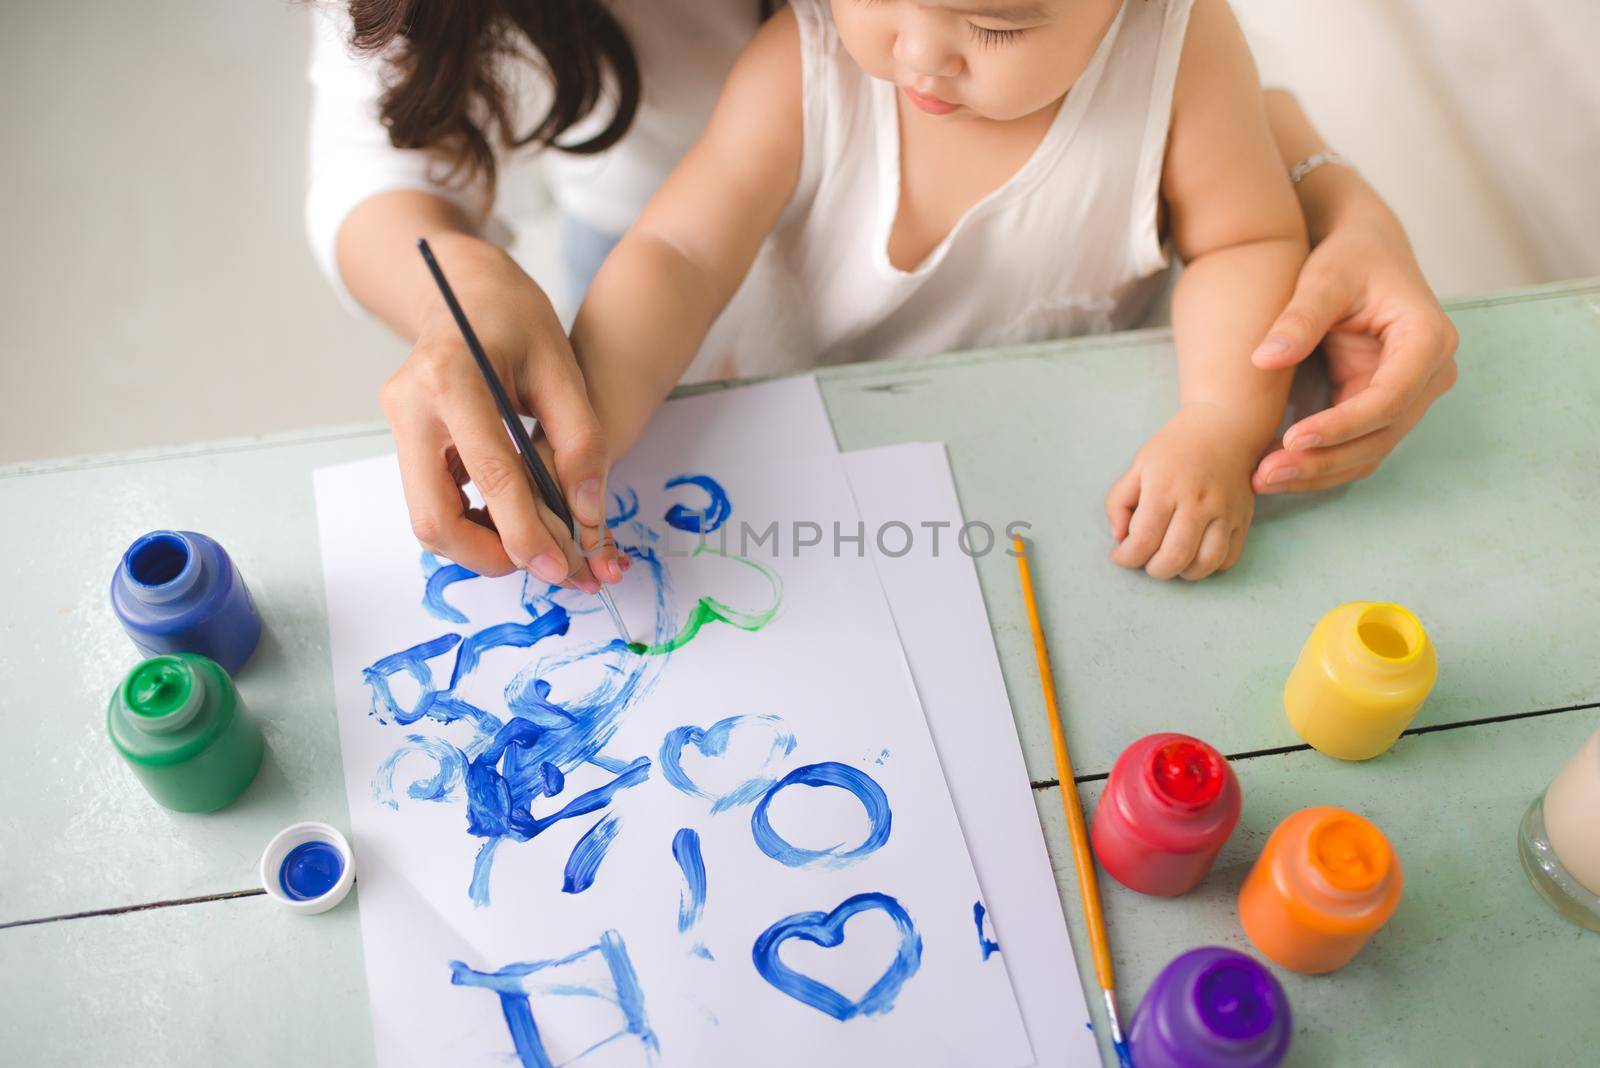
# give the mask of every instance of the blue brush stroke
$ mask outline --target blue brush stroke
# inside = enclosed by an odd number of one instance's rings
[[[752,814],[752,834],[757,845],[766,855],[790,867],[819,866],[836,868],[845,866],[881,848],[889,839],[892,822],[892,813],[887,797],[877,782],[861,770],[836,762],[824,762],[795,768],[765,792]],[[774,797],[782,790],[792,785],[831,786],[846,789],[862,803],[871,828],[862,843],[846,851],[840,852],[842,843],[820,850],[797,847],[783,839],[771,826],[767,812]]]
[[[570,618],[567,612],[558,605],[527,623],[508,622],[493,625],[476,632],[461,642],[449,686],[453,691],[477,666],[484,652],[501,647],[528,648],[544,638],[566,634],[570,625]]]
[[[671,489],[679,486],[692,485],[704,491],[709,499],[704,509],[693,509],[679,503],[672,504],[663,518],[673,528],[690,533],[707,534],[714,532],[724,524],[731,513],[731,506],[725,491],[717,481],[705,475],[683,475],[667,480],[662,489]]]
[[[691,950],[691,954],[709,961],[714,961],[715,959],[707,947],[702,943],[696,943]]]
[[[545,795],[553,796],[561,792],[564,787],[565,778],[559,767],[547,761],[541,765],[541,774],[544,781]]]
[[[582,893],[592,885],[599,865],[619,829],[620,819],[614,814],[608,814],[600,819],[583,834],[573,848],[565,865],[562,892],[569,894]]]
[[[482,837],[509,837],[526,842],[561,821],[590,813],[606,806],[618,791],[638,784],[648,778],[651,762],[648,757],[639,757],[609,782],[580,794],[554,813],[537,818],[518,802],[521,795],[495,766],[499,758],[495,748],[502,743],[498,738],[495,745],[468,764],[465,775],[468,809],[468,833]],[[502,730],[503,735],[513,730],[521,721],[514,721]]]
[[[701,917],[706,899],[706,876],[699,833],[690,828],[680,828],[672,840],[672,853],[684,877],[686,885],[686,894],[681,896],[678,923],[679,933],[685,932]]]
[[[890,1011],[903,984],[919,970],[923,943],[908,913],[893,896],[876,892],[853,895],[830,912],[815,911],[799,913],[776,922],[758,937],[751,952],[757,971],[772,987],[842,1022],[859,1015],[874,1016]],[[901,936],[901,944],[887,969],[859,1000],[853,1001],[821,982],[792,970],[778,958],[782,943],[795,937],[825,948],[835,948],[843,942],[845,921],[859,912],[880,910],[892,919]]]
[[[414,722],[425,714],[438,692],[433,685],[433,672],[427,661],[456,647],[461,641],[460,634],[449,633],[381,658],[362,671],[363,679],[372,691],[371,713],[382,721],[385,714],[401,724]],[[400,706],[389,684],[390,677],[401,672],[408,674],[419,686],[421,693],[415,705],[408,709]]]
[[[437,764],[437,771],[432,778],[414,780],[407,788],[407,795],[414,799],[428,801],[444,801],[463,780],[466,763],[465,754],[457,747],[446,740],[415,734],[406,735],[405,743],[381,764],[375,777],[372,792],[374,800],[393,809],[399,808],[394,793],[393,777],[398,763],[408,755],[421,754],[433,758]]]
[[[973,916],[983,961],[987,961],[991,955],[1000,949],[998,942],[989,939],[985,933],[984,922],[986,912],[985,907],[981,901],[976,901],[973,908]]]
[[[628,485],[608,487],[611,500],[605,520],[607,528],[616,528],[636,517],[640,506],[638,494]]]
[[[723,795],[713,795],[700,788],[682,769],[681,760],[685,746],[693,745],[706,757],[720,757],[726,754],[730,734],[743,724],[769,724],[773,732],[773,744],[763,763],[763,768],[792,753],[796,746],[796,739],[778,716],[730,716],[704,729],[688,725],[675,728],[665,736],[658,756],[663,777],[680,792],[713,801],[712,814],[753,802],[772,786],[775,780],[769,775],[758,775],[744,781]]]
[[[598,998],[615,1004],[623,1019],[623,1028],[575,1055],[568,1063],[612,1041],[629,1036],[638,1039],[649,1058],[660,1052],[659,1040],[649,1026],[639,981],[620,934],[611,929],[601,934],[596,944],[560,959],[512,964],[493,972],[480,972],[459,961],[450,962],[452,985],[490,990],[497,993],[518,1060],[526,1068],[555,1068],[543,1043],[532,1011],[532,996],[544,998],[581,996]],[[613,990],[609,993],[585,985],[549,983],[540,975],[536,991],[527,990],[524,979],[578,962],[597,953],[609,969]]]
[[[631,760],[603,753],[619,728],[623,715],[655,686],[669,656],[639,657],[616,639],[566,648],[524,666],[504,688],[506,721],[461,697],[488,652],[498,648],[538,648],[545,640],[569,633],[572,618],[601,611],[595,599],[524,576],[518,604],[527,618],[493,623],[468,634],[451,633],[380,659],[363,672],[379,722],[407,725],[426,718],[442,725],[464,720],[474,728],[471,738],[457,747],[438,739],[436,748],[420,749],[413,734],[378,769],[372,788],[382,803],[394,805],[394,769],[408,753],[424,751],[440,763],[435,777],[411,784],[408,792],[418,800],[445,801],[467,798],[467,833],[483,839],[473,863],[467,894],[477,906],[488,904],[492,862],[503,839],[527,841],[558,821],[605,809],[619,791],[645,780],[651,762],[642,756]],[[653,582],[655,619],[644,638],[657,645],[680,630],[672,605],[671,578],[656,548],[662,535],[631,518],[638,498],[627,490],[612,495],[627,530],[617,532],[620,545],[641,567],[635,579]],[[535,819],[531,809],[536,799],[563,794],[569,775],[589,764],[612,776],[611,782],[573,797],[556,814]],[[402,671],[414,680],[422,693],[408,708],[400,706],[389,683]],[[457,650],[448,686],[441,688],[429,661]],[[435,581],[448,566],[430,555],[422,557],[423,579]],[[583,678],[587,691],[570,697],[560,684],[567,678]]]
[[[476,572],[455,563],[443,563],[433,554],[425,550],[421,553],[421,562],[426,581],[422,602],[425,609],[435,617],[455,624],[465,624],[469,622],[468,617],[444,600],[443,595],[446,588],[454,583],[478,577]]]

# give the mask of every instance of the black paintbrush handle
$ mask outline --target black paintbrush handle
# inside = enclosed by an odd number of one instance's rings
[[[574,524],[563,494],[531,443],[520,416],[513,407],[505,390],[435,258],[425,238],[418,238],[417,246],[469,349],[491,393],[504,423],[544,503],[564,526],[571,530]]]

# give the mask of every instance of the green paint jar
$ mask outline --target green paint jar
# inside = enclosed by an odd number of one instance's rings
[[[165,808],[183,812],[207,812],[221,808],[237,798],[254,779],[263,758],[263,739],[257,724],[249,717],[230,677],[215,661],[195,653],[159,656],[140,663],[125,678],[110,700],[106,719],[111,740],[151,796]]]

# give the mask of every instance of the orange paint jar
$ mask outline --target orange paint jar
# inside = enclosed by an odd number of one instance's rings
[[[1402,895],[1401,863],[1378,827],[1354,813],[1331,807],[1312,807],[1286,817],[1272,833],[1240,891],[1239,906],[1242,926],[1258,950],[1278,965],[1299,972],[1316,974],[1334,971],[1349,962],[1393,913]]]

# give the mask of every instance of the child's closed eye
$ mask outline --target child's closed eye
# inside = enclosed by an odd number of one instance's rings
[[[996,47],[1012,42],[1026,31],[1021,29],[1011,29],[1003,30],[982,26],[969,22],[968,26],[974,40],[984,47]]]

